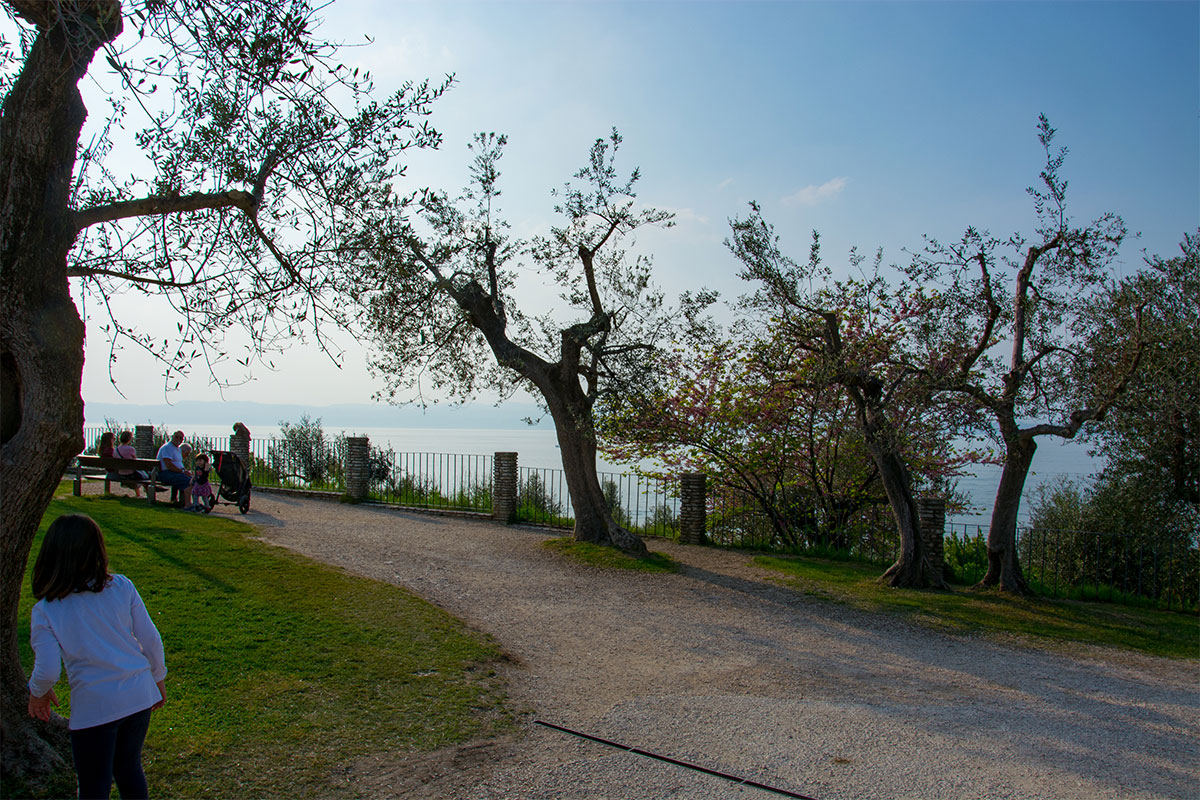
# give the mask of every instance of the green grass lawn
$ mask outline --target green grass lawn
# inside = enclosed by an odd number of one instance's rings
[[[781,582],[808,594],[874,612],[899,614],[915,622],[957,633],[979,632],[1020,635],[1042,643],[1074,642],[1117,647],[1173,658],[1200,658],[1200,622],[1195,615],[1106,603],[1015,597],[994,591],[983,591],[957,587],[952,592],[897,590],[878,583],[883,567],[861,563],[786,556],[757,556],[754,562],[782,573]]]
[[[548,540],[542,544],[548,549],[566,556],[578,562],[599,568],[618,569],[656,573],[669,573],[678,571],[679,565],[667,555],[652,552],[643,557],[632,556],[614,548],[576,541],[571,537],[561,537]]]
[[[84,512],[97,521],[104,532],[112,570],[133,579],[162,635],[168,660],[167,706],[153,716],[144,759],[152,794],[162,797],[355,797],[341,776],[356,757],[383,751],[429,750],[497,732],[512,723],[495,665],[502,655],[495,643],[404,589],[351,575],[255,540],[253,528],[235,519],[184,513],[129,497],[59,497],[52,503],[34,545],[30,569],[46,525],[61,513]],[[27,632],[31,599],[27,577],[21,608],[24,665],[33,667]],[[57,690],[66,701],[65,679]]]

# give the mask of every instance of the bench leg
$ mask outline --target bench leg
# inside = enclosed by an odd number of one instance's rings
[[[76,474],[73,489],[73,496],[81,496],[82,476],[82,466],[77,465]]]
[[[155,479],[152,476],[148,485],[148,495],[149,503],[153,504],[156,503],[156,494],[157,488]]]
[[[111,483],[110,478],[106,472],[104,480],[104,492],[106,495],[111,493]]]

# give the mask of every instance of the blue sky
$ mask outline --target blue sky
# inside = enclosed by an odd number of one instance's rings
[[[1136,270],[1143,249],[1169,255],[1200,220],[1200,3],[455,2],[337,1],[326,10],[324,33],[351,43],[369,31],[375,42],[347,53],[348,62],[370,67],[381,92],[407,80],[456,73],[458,84],[434,109],[433,122],[447,136],[442,150],[415,159],[410,183],[456,190],[466,178],[466,142],[474,131],[494,130],[511,136],[504,166],[504,206],[519,235],[544,231],[552,220],[549,192],[580,166],[591,142],[615,125],[625,137],[623,164],[642,168],[641,201],[678,212],[677,228],[641,238],[654,257],[659,281],[670,293],[704,284],[737,293],[736,266],[722,247],[729,219],[757,199],[798,258],[806,254],[809,230],[820,229],[828,262],[837,266],[851,244],[902,261],[902,247],[919,248],[922,233],[953,240],[970,224],[1002,234],[1031,229],[1031,208],[1023,189],[1035,181],[1043,159],[1034,133],[1038,114],[1046,112],[1070,152],[1066,166],[1072,212],[1080,219],[1115,210],[1143,238],[1125,245],[1118,271]],[[225,391],[226,398],[258,401],[365,402],[377,387],[367,375],[361,351],[345,337],[346,363],[337,371],[310,348],[296,347],[246,385]],[[115,373],[126,394],[163,396],[158,369],[126,350]],[[93,334],[84,378],[84,399],[114,401],[101,336]],[[219,399],[220,393],[199,376],[183,385],[187,399]]]

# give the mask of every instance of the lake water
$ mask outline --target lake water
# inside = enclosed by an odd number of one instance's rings
[[[416,452],[485,455],[508,451],[517,452],[521,467],[561,469],[561,459],[554,431],[547,427],[531,427],[520,429],[418,428],[381,428],[343,429],[328,425],[324,429],[329,438],[341,433],[368,436],[374,446],[389,447],[398,452]],[[1029,506],[1028,501],[1038,486],[1064,479],[1087,482],[1101,467],[1103,462],[1088,455],[1085,445],[1077,442],[1058,443],[1054,440],[1044,440],[1039,446],[1026,487],[1021,516],[1025,519]],[[946,521],[956,524],[987,526],[1001,469],[992,465],[977,465],[958,481],[961,488],[970,498],[970,513],[956,515]],[[207,437],[227,437],[231,428],[223,425],[199,425],[184,428],[186,434]],[[278,427],[252,427],[252,435],[256,440],[279,436]],[[627,467],[610,463],[600,457],[598,465],[599,471],[618,473],[630,471]]]
[[[1086,483],[1103,467],[1103,460],[1088,455],[1086,445],[1073,441],[1064,443],[1043,439],[1039,444],[1025,487],[1020,515],[1021,520],[1027,519],[1030,499],[1038,487],[1066,479]],[[970,497],[971,513],[957,515],[947,521],[956,524],[980,525],[987,528],[1001,472],[1001,466],[984,464],[971,466],[970,473],[959,478],[959,488]]]

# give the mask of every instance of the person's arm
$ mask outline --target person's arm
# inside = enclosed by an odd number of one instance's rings
[[[156,683],[163,684],[167,673],[163,644],[159,633],[151,618],[141,597],[131,582],[131,605],[132,631],[151,667],[151,673]],[[161,685],[159,691],[163,691],[165,699],[165,691]]]
[[[34,667],[28,685],[30,696],[28,707],[29,714],[44,721],[49,719],[51,705],[58,706],[58,700],[53,690],[54,685],[58,682],[61,672],[61,648],[40,605],[35,604],[31,613],[31,624],[30,641],[35,657]]]
[[[57,707],[59,702],[52,688],[47,694],[41,697],[36,697],[31,693],[28,701],[27,710],[30,716],[38,719],[42,721],[49,721],[51,706]]]
[[[169,454],[163,454],[160,449],[159,458],[160,470],[164,470],[173,472],[184,473],[185,471],[182,465],[182,460],[180,460],[178,467]]]

